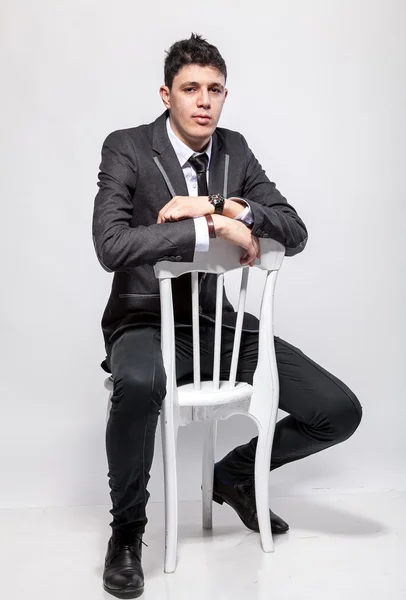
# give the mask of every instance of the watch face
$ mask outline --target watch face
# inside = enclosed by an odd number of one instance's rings
[[[225,199],[224,198],[221,194],[214,194],[210,196],[210,201],[213,205],[215,209],[215,213],[217,214],[221,214],[223,210],[224,206]]]

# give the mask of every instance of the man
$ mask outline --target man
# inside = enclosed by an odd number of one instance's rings
[[[217,49],[199,36],[192,35],[190,39],[177,42],[170,48],[165,61],[165,84],[159,89],[166,111],[153,123],[111,133],[104,142],[94,211],[93,234],[96,253],[103,267],[114,274],[111,293],[102,321],[107,357],[101,366],[113,376],[114,388],[106,438],[112,506],[112,535],[108,545],[103,580],[105,590],[118,597],[135,598],[143,592],[144,579],[141,563],[141,545],[146,523],[145,508],[150,495],[146,489],[153,457],[155,430],[165,392],[166,381],[160,346],[160,320],[159,287],[152,267],[159,259],[192,262],[196,253],[208,251],[211,236],[219,236],[244,248],[242,264],[252,265],[259,253],[258,237],[271,237],[284,244],[288,257],[302,252],[307,240],[307,230],[297,213],[269,180],[241,134],[217,126],[227,94],[225,62]],[[277,423],[270,468],[276,468],[348,439],[360,424],[362,410],[357,398],[347,386],[303,354],[299,349],[276,337],[275,343],[280,383],[280,407],[290,415]],[[233,450],[215,466],[214,501],[231,505],[248,528],[258,531],[254,491],[254,466],[256,442],[256,438]],[[187,378],[193,370],[190,293],[190,274],[173,280],[173,293],[176,329],[177,379]],[[215,275],[201,278],[200,304],[201,356],[202,377],[211,378],[215,301]],[[257,361],[258,321],[253,315],[245,314],[237,380],[251,382]],[[224,344],[222,348],[221,378],[225,379],[229,372],[236,312],[224,296]],[[288,524],[270,511],[271,526],[274,533],[287,532]]]

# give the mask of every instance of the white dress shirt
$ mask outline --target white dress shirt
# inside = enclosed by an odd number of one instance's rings
[[[207,184],[209,185],[210,164],[212,149],[212,137],[210,137],[209,143],[204,152],[199,153],[192,150],[181,140],[176,135],[171,128],[169,116],[166,121],[168,135],[178,159],[184,175],[188,190],[189,196],[198,196],[197,175],[195,171],[191,166],[188,161],[190,157],[205,153],[208,155]],[[207,252],[209,248],[209,236],[206,218],[203,216],[194,218],[196,238],[195,252]],[[247,205],[238,216],[234,217],[238,220],[243,221],[251,216],[251,208]]]

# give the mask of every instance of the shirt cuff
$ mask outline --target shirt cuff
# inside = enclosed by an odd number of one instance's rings
[[[205,217],[204,216],[200,217],[193,218],[194,221],[196,238],[195,248],[195,252],[207,252],[209,249],[209,235],[207,222]]]
[[[240,214],[235,217],[235,220],[238,220],[243,222],[247,227],[251,227],[253,224],[253,220],[252,211],[250,205],[243,198],[235,197],[236,200],[238,200],[246,205],[246,207]],[[231,200],[234,198],[230,198]]]
[[[247,216],[247,215],[251,215],[251,209],[248,205],[242,212],[235,217],[236,220],[244,221]]]

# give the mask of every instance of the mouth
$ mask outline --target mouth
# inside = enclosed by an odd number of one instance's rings
[[[195,121],[196,122],[202,125],[204,125],[210,122],[211,118],[209,116],[203,115],[197,115],[193,117],[192,117]]]

